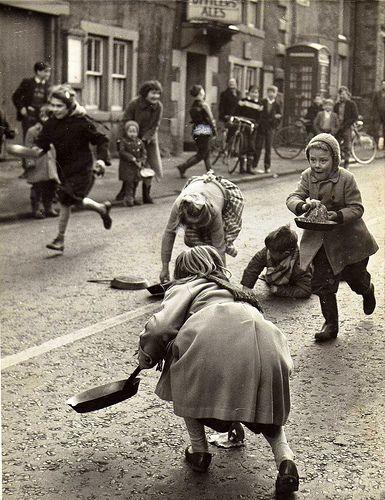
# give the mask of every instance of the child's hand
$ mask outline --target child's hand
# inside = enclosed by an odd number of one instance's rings
[[[270,292],[274,294],[277,293],[278,289],[279,288],[275,285],[271,285],[273,286],[270,286]]]
[[[334,211],[328,211],[328,219],[332,221],[336,221],[338,218],[338,216],[336,212]]]
[[[321,205],[321,201],[319,200],[311,199],[306,203],[304,204],[302,208],[304,212],[308,211],[309,210],[320,206]]]

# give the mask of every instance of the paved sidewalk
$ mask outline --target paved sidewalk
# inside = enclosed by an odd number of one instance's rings
[[[22,173],[21,160],[15,159],[0,162],[0,222],[8,222],[32,217],[29,198],[30,192],[30,185],[23,179],[18,178]],[[215,165],[215,172],[238,184],[249,182],[257,182],[266,178],[277,177],[299,172],[306,168],[306,161],[303,153],[296,160],[283,160],[273,153],[272,158],[272,172],[268,174],[261,174],[255,175],[235,173],[231,175],[227,173],[227,167],[219,162]],[[175,166],[191,156],[194,152],[186,152],[178,157],[163,158],[164,177],[160,182],[154,181],[152,191],[154,199],[169,197],[174,197],[180,192],[186,181],[180,178]],[[98,201],[111,200],[114,206],[122,206],[122,202],[115,201],[115,197],[121,187],[118,178],[118,159],[112,159],[112,166],[107,168],[106,173],[103,179],[97,179],[91,192],[91,197]],[[204,174],[204,166],[202,162],[188,170],[188,176]],[[141,194],[140,187],[137,193]]]

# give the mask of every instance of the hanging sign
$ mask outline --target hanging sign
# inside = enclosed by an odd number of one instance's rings
[[[215,21],[227,24],[237,24],[241,23],[242,15],[242,0],[188,0],[187,9],[187,20],[190,21],[194,20],[203,21]]]

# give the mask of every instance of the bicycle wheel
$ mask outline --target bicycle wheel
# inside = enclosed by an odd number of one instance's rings
[[[352,155],[356,161],[362,164],[368,164],[372,162],[375,157],[377,149],[377,144],[373,137],[366,133],[359,132],[354,138],[352,144]]]
[[[214,165],[218,161],[220,157],[225,157],[225,153],[227,142],[227,130],[226,128],[223,132],[216,136],[212,142],[212,148],[211,146],[213,156],[212,165]]]
[[[280,129],[276,131],[273,142],[273,147],[278,156],[283,159],[293,159],[297,157],[304,148],[306,144],[306,140],[307,136],[306,132],[301,128],[294,125],[290,125]]]
[[[239,163],[241,155],[242,141],[242,135],[239,133],[234,135],[229,146],[227,157],[228,172],[231,174],[235,171]]]

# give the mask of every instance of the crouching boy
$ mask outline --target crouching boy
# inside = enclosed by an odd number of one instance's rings
[[[267,284],[272,294],[282,297],[307,298],[311,296],[311,270],[304,271],[300,269],[299,262],[299,257],[298,238],[296,233],[287,226],[282,226],[268,234],[265,240],[265,247],[257,252],[251,260],[244,271],[241,282],[244,290],[251,290],[254,286],[261,272],[266,268],[266,272],[263,278]]]

